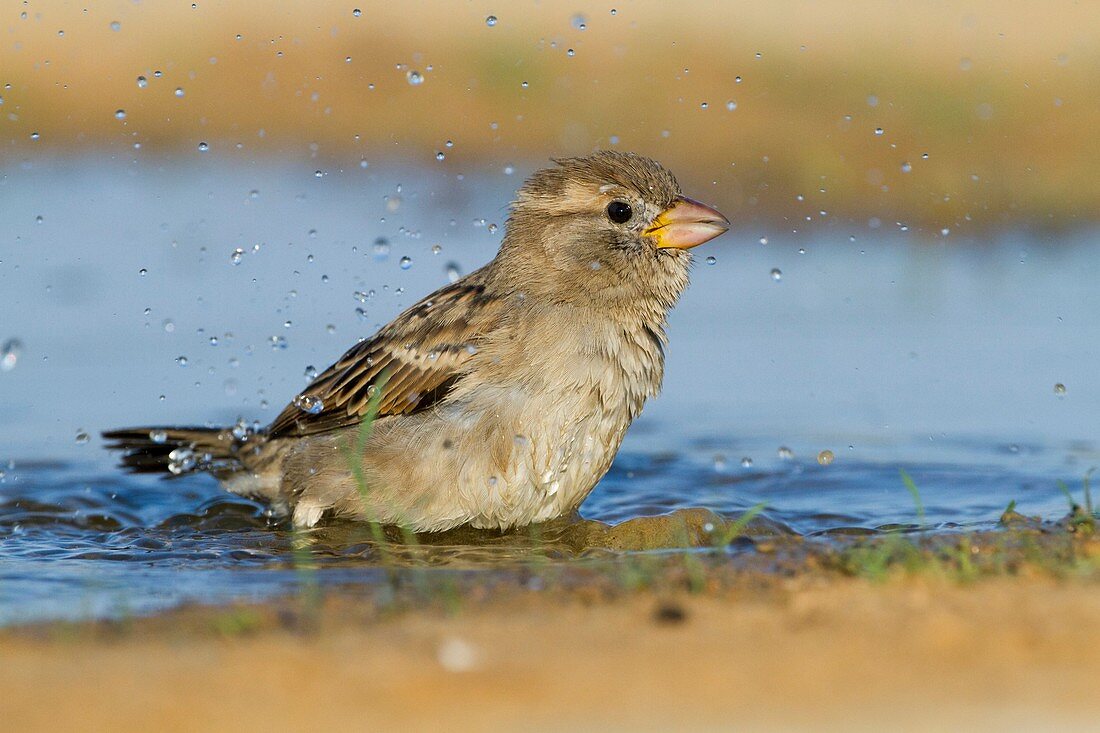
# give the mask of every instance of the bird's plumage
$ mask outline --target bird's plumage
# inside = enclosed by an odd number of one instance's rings
[[[265,499],[293,511],[295,524],[310,526],[327,513],[433,531],[461,525],[506,528],[549,519],[576,507],[608,469],[629,424],[661,386],[666,316],[687,283],[691,255],[684,249],[723,232],[728,224],[717,212],[683,198],[674,177],[655,162],[630,154],[606,152],[564,160],[535,174],[519,189],[498,256],[491,263],[419,301],[372,337],[354,346],[296,397],[265,430],[139,428],[105,434],[132,470],[211,471],[232,491]]]
[[[434,293],[407,310],[373,337],[354,346],[319,376],[273,422],[267,430],[269,438],[302,436],[359,425],[374,397],[377,417],[407,414],[426,409],[444,398],[461,376],[486,334],[498,327],[505,301],[498,295],[486,292],[484,268]]]

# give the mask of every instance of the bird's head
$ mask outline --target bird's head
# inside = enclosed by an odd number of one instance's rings
[[[672,305],[686,284],[691,258],[688,250],[728,231],[729,221],[716,210],[684,196],[673,175],[653,160],[633,154],[603,151],[590,156],[555,160],[556,166],[538,171],[525,182],[514,202],[501,255],[527,284],[551,296],[576,302],[592,295],[610,301],[656,300],[665,310]]]

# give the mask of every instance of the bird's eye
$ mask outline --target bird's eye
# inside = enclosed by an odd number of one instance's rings
[[[633,213],[630,205],[622,201],[612,201],[607,208],[607,214],[610,220],[615,223],[621,224],[629,221]]]

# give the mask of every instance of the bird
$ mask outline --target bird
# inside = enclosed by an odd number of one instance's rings
[[[668,314],[688,284],[693,248],[728,231],[730,220],[713,208],[684,196],[673,174],[653,159],[627,152],[598,151],[586,156],[561,158],[530,176],[516,192],[498,254],[487,264],[415,303],[371,337],[359,342],[320,374],[266,427],[142,427],[103,432],[108,448],[121,451],[121,465],[129,471],[177,476],[210,472],[230,492],[264,502],[300,529],[339,517],[431,533],[463,526],[504,531],[546,521],[574,511],[608,471],[629,426],[662,385]]]

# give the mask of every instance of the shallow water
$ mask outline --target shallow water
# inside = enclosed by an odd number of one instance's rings
[[[432,170],[337,168],[318,180],[315,161],[296,166],[152,165],[36,160],[0,174],[0,287],[3,297],[0,343],[17,337],[24,346],[0,378],[0,622],[146,612],[180,603],[263,597],[298,587],[303,552],[320,567],[323,584],[371,583],[383,575],[366,534],[351,530],[296,537],[268,521],[261,506],[225,495],[202,476],[166,481],[119,474],[95,437],[99,430],[129,424],[231,422],[239,415],[266,421],[304,384],[307,365],[323,368],[359,337],[445,281],[449,262],[467,272],[493,255],[507,199],[522,175],[447,178]],[[709,247],[714,265],[698,263],[691,288],[673,316],[665,392],[633,427],[609,475],[580,509],[584,518],[610,523],[698,506],[732,517],[762,502],[770,530],[825,535],[914,525],[918,514],[898,471],[904,468],[919,486],[926,524],[943,529],[992,526],[1011,499],[1023,513],[1054,519],[1067,512],[1059,480],[1077,491],[1085,471],[1100,462],[1097,440],[1100,280],[1093,235],[998,235],[978,242],[833,221],[812,233],[736,231]],[[479,547],[425,547],[424,563],[468,569],[524,560],[524,548],[484,537]],[[389,239],[389,254],[376,257],[375,238]],[[835,452],[830,466],[817,463],[822,449]]]

